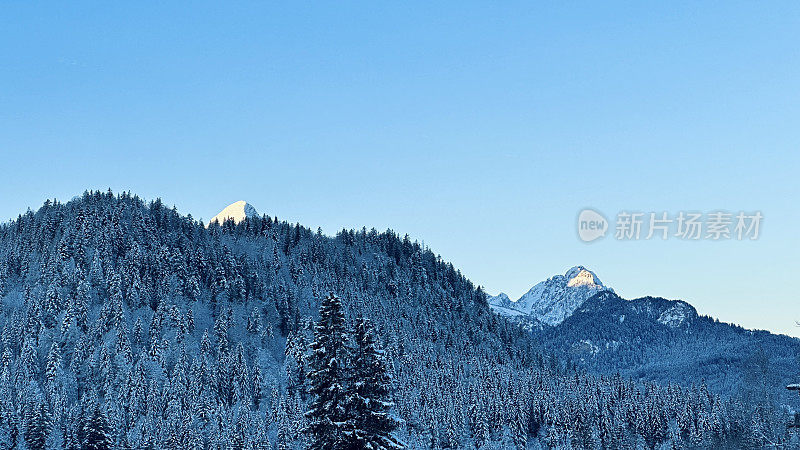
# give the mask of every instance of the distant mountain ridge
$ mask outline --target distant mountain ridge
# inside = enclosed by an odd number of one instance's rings
[[[511,301],[504,293],[487,299],[495,313],[521,325],[533,334],[541,351],[563,357],[591,372],[603,374],[617,374],[658,382],[705,383],[716,392],[727,395],[750,395],[780,404],[800,406],[800,398],[785,390],[785,385],[796,381],[800,368],[800,339],[757,330],[750,330],[698,314],[695,308],[687,302],[656,297],[645,297],[629,300],[621,298],[611,289],[603,285],[594,273],[578,265],[563,275],[557,275],[536,285],[517,301]]]
[[[796,382],[800,367],[800,339],[759,330],[750,330],[698,314],[694,307],[684,301],[650,297],[627,300],[609,292],[602,292],[590,298],[560,325],[535,331],[537,340],[546,351],[567,355],[576,363],[593,373],[616,374],[659,382],[705,383],[715,392],[725,395],[745,395],[798,409],[800,401],[795,393],[786,390],[785,385]]]

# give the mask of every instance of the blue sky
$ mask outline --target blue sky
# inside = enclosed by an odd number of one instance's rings
[[[207,219],[231,202],[244,198],[260,211],[332,233],[344,227],[391,228],[423,241],[492,293],[504,291],[514,299],[540,280],[583,263],[626,298],[650,294],[687,300],[704,313],[747,326],[800,336],[797,281],[800,117],[800,11],[798,3],[678,2],[583,3],[579,2],[396,2],[194,4],[19,2],[5,5],[0,20],[0,143],[4,181],[0,186],[0,218],[6,220],[53,197],[65,200],[89,188],[130,190],[148,199],[158,196],[184,213]],[[583,207],[592,207],[613,217],[618,211],[761,210],[765,218],[760,239],[753,242],[616,241],[608,238],[589,245],[577,240],[574,221]]]

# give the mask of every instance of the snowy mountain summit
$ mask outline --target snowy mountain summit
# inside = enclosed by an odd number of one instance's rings
[[[241,200],[233,203],[226,207],[209,221],[209,225],[216,221],[220,224],[224,223],[229,218],[234,220],[237,224],[248,217],[258,217],[258,213],[254,207],[245,201]]]
[[[512,302],[507,295],[502,293],[497,296],[487,298],[489,304],[496,313],[506,316],[527,319],[535,323],[540,323],[552,326],[560,324],[585,302],[589,298],[600,292],[607,291],[614,292],[611,288],[604,286],[597,276],[591,271],[582,266],[577,266],[568,270],[565,275],[557,275],[537,284],[519,299]]]

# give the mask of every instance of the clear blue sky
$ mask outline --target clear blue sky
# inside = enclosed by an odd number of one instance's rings
[[[515,299],[536,282],[581,263],[627,298],[649,294],[686,299],[704,313],[744,325],[797,335],[798,299],[800,116],[800,6],[795,2],[549,2],[533,5],[529,2],[363,2],[214,3],[114,2],[13,2],[4,5],[0,21],[0,146],[3,180],[0,186],[0,219],[8,219],[53,197],[65,200],[89,188],[130,190],[148,199],[158,196],[184,213],[207,219],[229,203],[244,198],[261,211],[332,233],[343,227],[389,227],[423,241],[492,293],[503,290]],[[588,245],[577,240],[574,222],[578,211],[588,205],[613,216],[618,210],[761,210],[765,217],[761,239],[754,242],[620,242],[608,239]]]

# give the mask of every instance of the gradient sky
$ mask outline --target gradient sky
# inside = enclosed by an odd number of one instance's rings
[[[392,228],[424,242],[493,294],[502,290],[516,299],[536,282],[582,263],[627,299],[648,294],[689,300],[700,312],[748,327],[798,335],[798,242],[800,183],[800,5],[796,2],[548,2],[533,6],[532,2],[348,2],[224,3],[106,2],[15,2],[4,4],[0,20],[0,219],[7,220],[54,197],[64,201],[88,189],[130,190],[147,199],[158,197],[195,217],[208,219],[233,200],[247,200],[262,212],[332,233],[344,227]],[[750,242],[617,241],[608,238],[587,246],[576,238],[575,218],[587,206],[613,216],[619,211],[760,210],[765,217],[760,240]]]

